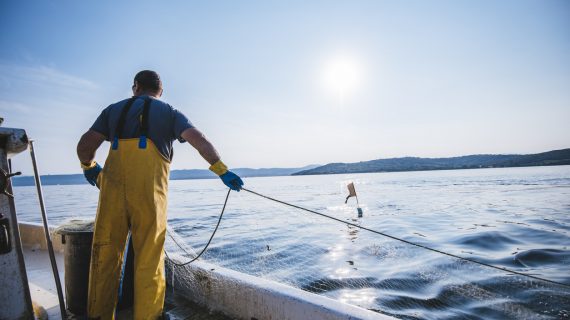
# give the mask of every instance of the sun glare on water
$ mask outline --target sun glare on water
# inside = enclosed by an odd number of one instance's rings
[[[361,84],[362,78],[362,69],[357,60],[346,56],[337,56],[330,59],[325,63],[322,74],[322,81],[326,90],[337,99],[342,105],[348,97],[354,94]]]

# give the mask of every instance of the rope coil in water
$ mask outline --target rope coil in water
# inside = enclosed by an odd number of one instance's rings
[[[503,267],[500,267],[468,258],[463,257],[416,243],[403,239],[353,223],[349,222],[309,209],[276,199],[242,187],[242,190],[266,199],[272,201],[320,216],[348,225],[377,234],[401,242],[427,250],[458,259],[505,272],[525,277],[569,288],[570,288],[570,285],[552,280],[528,274]],[[196,260],[206,251],[212,240],[221,222],[227,203],[231,189],[230,188],[227,195],[217,224],[207,244],[197,256],[188,262],[180,264],[173,262],[172,263],[177,266],[183,266],[191,263]],[[182,246],[176,242],[172,236],[171,237],[174,241],[182,250],[186,252]]]

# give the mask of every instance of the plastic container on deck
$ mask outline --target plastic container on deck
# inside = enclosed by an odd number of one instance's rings
[[[55,231],[61,235],[64,246],[65,286],[65,294],[67,310],[76,316],[86,315],[87,311],[87,306],[89,275],[91,253],[91,249],[93,238],[93,221],[71,221],[61,226]],[[128,250],[127,261],[123,278],[121,300],[117,308],[121,309],[132,306],[133,296],[133,252],[131,243]]]
[[[93,240],[93,222],[86,222],[72,221],[59,227],[56,232],[61,234],[64,246],[65,286],[65,293],[67,310],[75,315],[85,315],[87,312],[87,301],[90,261],[92,240]]]

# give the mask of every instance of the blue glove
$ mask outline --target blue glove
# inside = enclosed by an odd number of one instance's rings
[[[86,179],[91,185],[96,186],[97,184],[97,178],[99,174],[102,170],[102,167],[98,164],[96,163],[92,168],[88,169],[84,169],[84,175]]]
[[[244,184],[240,177],[230,171],[227,171],[227,172],[219,176],[225,185],[231,189],[239,192],[241,188]]]

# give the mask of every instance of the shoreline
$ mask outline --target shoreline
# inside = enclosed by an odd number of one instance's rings
[[[456,168],[421,169],[417,170],[405,170],[383,171],[342,172],[324,173],[299,174],[279,175],[242,175],[243,178],[286,177],[313,176],[352,174],[381,173],[423,172],[444,171],[474,170],[493,169],[526,168],[539,167],[557,167],[570,166],[570,164],[555,164],[551,165],[538,165],[516,166],[490,167]],[[55,175],[51,175],[41,175],[42,182],[42,186],[65,185],[88,185],[82,174]],[[12,179],[12,187],[24,187],[35,186],[35,184],[33,176],[19,176]],[[197,180],[209,180],[216,179],[219,177],[213,176],[209,177],[172,178],[168,181]],[[52,179],[61,179],[65,181],[50,181]],[[67,182],[64,180],[68,178]]]

